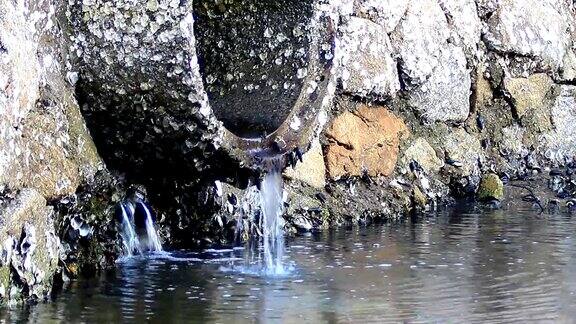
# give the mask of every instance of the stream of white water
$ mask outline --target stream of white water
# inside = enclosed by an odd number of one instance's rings
[[[154,225],[151,212],[148,207],[144,203],[140,201],[136,203],[139,208],[135,208],[134,203],[127,201],[120,203],[121,218],[120,232],[123,242],[125,248],[124,252],[126,256],[131,256],[135,253],[140,255],[144,251],[157,252],[161,252],[163,249]],[[144,217],[145,234],[137,233],[134,219],[137,217]],[[143,213],[145,215],[140,215],[139,213]]]
[[[153,222],[152,216],[150,211],[144,203],[140,202],[138,204],[142,207],[145,212],[145,222],[147,238],[147,247],[149,251],[158,252],[162,252],[162,247]]]
[[[284,249],[284,221],[282,217],[284,211],[283,200],[282,157],[275,157],[265,161],[266,173],[262,182],[260,193],[262,214],[261,221],[263,249],[265,267],[264,272],[268,275],[282,275],[286,274],[286,269],[283,263]]]
[[[127,210],[125,203],[120,203],[120,206],[122,215],[121,234],[122,238],[125,248],[125,253],[129,256],[133,255],[135,251],[139,254],[141,254],[140,243],[133,227],[133,225],[129,218],[128,213],[133,216],[133,211],[130,209]]]

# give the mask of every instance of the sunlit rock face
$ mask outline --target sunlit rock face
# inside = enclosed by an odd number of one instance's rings
[[[497,51],[533,57],[541,61],[553,70],[562,66],[563,60],[572,41],[571,38],[574,31],[574,21],[573,5],[570,1],[560,0],[530,1],[502,1],[498,3],[491,17],[487,20],[488,31],[486,35],[487,45]]]
[[[0,304],[30,300],[43,300],[49,296],[53,277],[58,268],[60,257],[60,242],[54,220],[58,217],[53,207],[47,206],[62,198],[75,195],[80,185],[89,183],[103,166],[82,117],[74,95],[73,85],[76,75],[67,72],[66,56],[67,42],[60,28],[58,12],[62,13],[64,3],[57,1],[1,1],[0,6]]]
[[[99,167],[100,160],[82,119],[70,82],[74,77],[66,78],[65,53],[65,43],[55,13],[61,3],[49,1],[21,2],[3,1],[0,5],[0,188],[5,185],[16,190],[23,187],[36,188],[45,198],[53,198],[74,193],[82,180],[92,177]]]
[[[371,96],[378,98],[393,97],[400,88],[400,83],[397,66],[393,56],[394,52],[389,38],[383,26],[377,24],[367,19],[352,17],[342,29],[341,46],[342,46],[340,75],[343,91],[352,95]]]

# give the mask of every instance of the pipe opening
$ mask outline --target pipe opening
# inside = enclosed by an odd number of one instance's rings
[[[320,51],[314,49],[314,45],[319,37],[315,36],[317,25],[313,21],[315,0],[207,0],[194,3],[195,31],[199,63],[205,87],[213,112],[229,131],[237,136],[245,138],[262,138],[276,131],[286,120],[297,106],[302,106],[302,99],[308,83],[320,77],[321,69],[315,67],[326,58],[320,56]]]

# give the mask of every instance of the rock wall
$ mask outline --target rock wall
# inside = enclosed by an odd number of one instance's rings
[[[57,201],[74,201],[79,188],[91,184],[104,167],[87,129],[75,97],[73,84],[76,76],[67,72],[70,66],[67,59],[68,41],[63,36],[60,18],[65,9],[63,1],[42,0],[38,1],[0,1],[0,256],[0,302],[46,298],[51,290],[53,278],[68,253],[59,240],[60,215],[54,207]]]
[[[340,218],[353,220],[395,216],[404,212],[420,209],[429,210],[451,197],[474,196],[483,174],[498,174],[507,179],[521,179],[552,167],[566,166],[574,160],[574,112],[575,7],[573,1],[527,1],[419,0],[387,1],[355,0],[342,7],[342,22],[339,28],[342,41],[339,93],[330,117],[331,123],[320,137],[326,166],[310,161],[304,172],[290,176],[305,183],[314,163],[318,171],[326,168],[327,186],[312,190],[323,195],[323,199],[303,199],[294,194],[297,213],[322,206],[334,221]],[[290,189],[309,197],[311,188],[292,182]],[[398,121],[387,125],[374,121],[388,118]],[[407,129],[399,137],[398,129]]]
[[[393,219],[412,212],[433,210],[457,198],[478,195],[483,199],[501,199],[500,180],[522,179],[554,167],[573,166],[576,149],[576,15],[574,2],[566,0],[339,0],[333,12],[336,32],[337,93],[327,112],[325,128],[319,132],[294,168],[285,170],[288,230],[304,230],[384,219]],[[102,15],[121,15],[102,24],[117,32],[130,25],[129,35],[138,34],[139,27],[157,24],[147,36],[147,47],[158,40],[170,54],[170,40],[194,38],[180,28],[165,30],[160,23],[187,16],[191,3],[160,0],[139,4],[117,1],[118,13],[105,2],[82,0],[67,2],[51,0],[33,1],[0,1],[0,236],[3,246],[0,268],[0,297],[46,297],[51,274],[77,275],[82,264],[102,265],[115,257],[117,240],[111,221],[114,204],[122,197],[126,183],[141,182],[147,187],[149,201],[158,215],[164,241],[175,246],[192,246],[230,241],[239,224],[244,236],[255,232],[253,220],[259,212],[258,177],[243,170],[218,149],[217,121],[204,115],[203,105],[175,107],[181,119],[166,118],[166,103],[186,101],[189,93],[185,83],[170,87],[170,79],[180,79],[176,70],[158,81],[151,107],[141,95],[141,112],[126,115],[126,129],[141,122],[149,126],[144,132],[131,131],[127,137],[100,129],[107,121],[104,106],[111,103],[94,99],[89,87],[75,88],[92,131],[104,134],[97,143],[113,157],[114,172],[127,173],[127,178],[108,174],[85,127],[73,86],[109,76],[105,58],[125,55],[124,49],[140,48],[135,38],[99,29]],[[118,108],[111,117],[122,121],[123,89],[148,92],[148,70],[112,78],[116,83],[100,83],[97,88],[117,93],[109,98]],[[78,8],[84,23],[78,31],[66,23]],[[186,129],[181,121],[210,118],[203,128]],[[153,168],[139,169],[144,160],[137,160],[139,150],[154,158]],[[168,69],[188,63],[174,52],[173,62],[161,61]],[[153,138],[164,138],[167,150],[148,149]],[[129,20],[132,12],[154,16],[154,21]],[[33,242],[54,242],[53,249],[30,248]],[[95,47],[108,39],[118,45],[98,52]],[[86,42],[86,31],[102,37],[93,43]],[[192,54],[192,44],[178,44]],[[107,147],[107,135],[115,145]],[[82,4],[95,10],[82,11]],[[168,156],[180,151],[183,156]]]

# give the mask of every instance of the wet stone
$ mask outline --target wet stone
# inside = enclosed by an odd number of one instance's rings
[[[491,173],[486,175],[482,177],[477,193],[478,197],[481,201],[500,200],[504,197],[504,187],[503,183],[499,177],[495,174]]]

